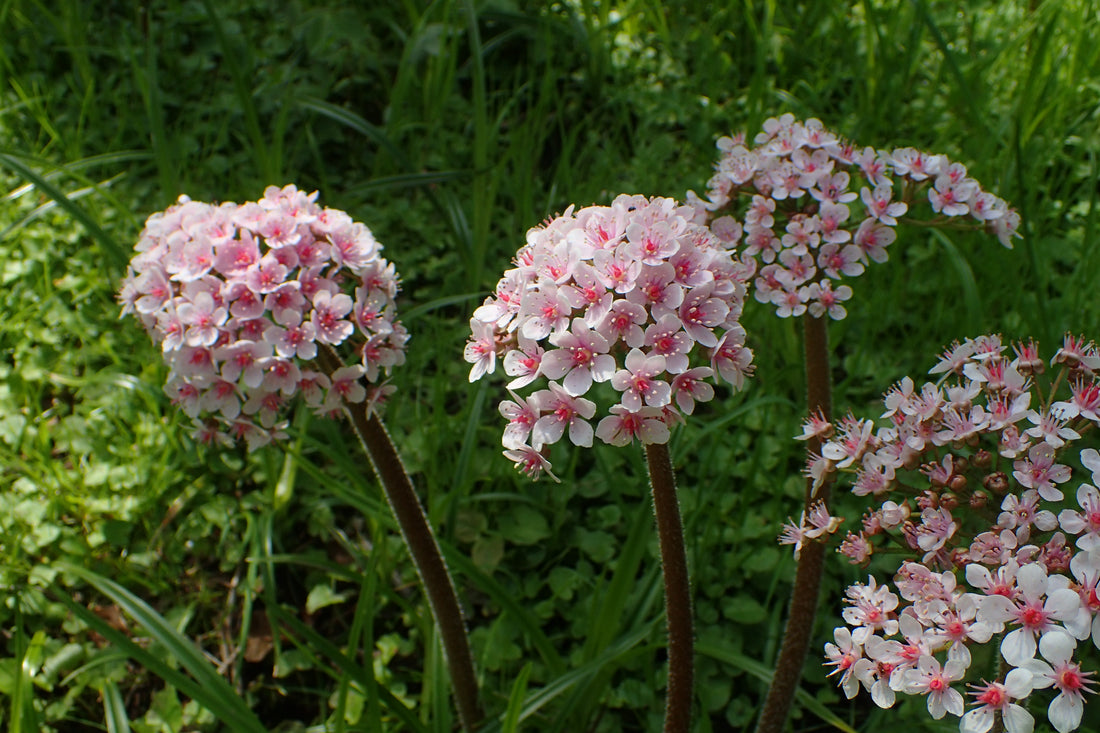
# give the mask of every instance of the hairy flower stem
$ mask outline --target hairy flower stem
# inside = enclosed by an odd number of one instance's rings
[[[478,697],[478,688],[464,620],[452,578],[444,562],[433,532],[398,453],[384,425],[378,416],[361,405],[349,406],[347,413],[380,482],[425,589],[432,613],[439,630],[450,675],[461,725],[465,731],[473,731],[482,718]],[[318,358],[329,373],[340,366],[335,354],[323,350]]]
[[[802,547],[797,564],[787,621],[773,679],[755,733],[780,733],[784,728],[801,677],[811,638],[824,565],[825,542],[808,542]],[[808,409],[811,414],[819,410],[827,421],[831,417],[831,385],[826,320],[807,314],[803,317]],[[812,500],[828,500],[829,486],[827,481],[814,493],[811,477],[806,483],[805,508],[808,513]],[[820,439],[811,439],[806,446],[809,453],[818,453],[822,447]]]
[[[664,733],[688,733],[690,726],[693,691],[693,627],[691,594],[682,524],[676,491],[674,471],[666,444],[646,444],[646,454],[654,503],[664,581],[668,635],[669,675]]]

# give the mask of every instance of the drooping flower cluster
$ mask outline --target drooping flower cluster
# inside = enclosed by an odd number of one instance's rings
[[[161,348],[170,371],[164,391],[196,422],[196,436],[202,441],[245,439],[252,450],[283,434],[285,406],[297,392],[320,414],[336,413],[343,404],[382,399],[388,389],[379,383],[392,367],[403,363],[407,333],[396,317],[394,300],[399,286],[394,267],[379,255],[381,247],[368,228],[341,211],[318,206],[316,192],[308,195],[290,184],[283,188],[269,186],[260,201],[212,205],[181,196],[178,203],[148,218],[120,292],[124,315],[135,313]],[[357,363],[328,372],[313,365],[319,349],[333,348],[354,343]],[[363,376],[372,384],[370,395],[362,383]]]
[[[574,445],[592,446],[594,436],[609,444],[666,443],[670,425],[715,395],[709,380],[717,374],[738,389],[751,371],[752,355],[739,322],[749,269],[735,257],[732,248],[699,223],[695,211],[667,198],[619,195],[610,206],[570,207],[564,214],[528,232],[527,240],[489,298],[474,313],[464,359],[471,364],[471,382],[495,370],[498,360],[511,379],[508,385],[512,399],[501,402],[499,411],[508,422],[502,439],[506,455],[533,478],[551,467],[542,450],[567,435]],[[587,397],[597,384],[607,384],[616,401],[593,428],[598,404]],[[542,376],[548,380],[547,386],[524,398],[514,391],[530,385]]]
[[[1093,672],[1083,669],[1082,656],[1100,642],[1100,452],[1073,445],[1100,423],[1100,354],[1092,343],[1069,335],[1051,362],[1051,376],[1034,342],[1014,344],[1011,356],[998,336],[986,336],[951,345],[932,372],[943,377],[918,387],[906,377],[885,393],[885,428],[850,416],[833,425],[817,417],[807,422],[805,433],[825,438],[820,456],[812,456],[808,470],[816,479],[847,475],[854,495],[873,497],[877,507],[864,516],[860,533],[849,532],[839,551],[854,563],[865,563],[887,541],[908,556],[893,579],[897,593],[874,579],[848,588],[843,626],[826,647],[827,661],[849,698],[864,687],[881,707],[891,707],[897,693],[926,696],[930,714],[959,716],[963,733],[985,733],[999,717],[1008,733],[1031,731],[1034,721],[1026,706],[1032,691],[1050,689],[1043,700],[1051,726],[1062,733],[1079,727],[1086,695],[1094,692]],[[970,679],[971,710],[965,711],[961,683]]]
[[[979,227],[995,234],[1003,245],[1010,247],[1020,225],[1020,216],[1001,199],[983,190],[961,163],[911,148],[898,148],[888,152],[842,140],[815,118],[800,123],[790,113],[768,120],[749,148],[743,134],[718,139],[721,155],[704,201],[690,191],[687,200],[711,219],[711,228],[729,246],[740,243],[744,254],[758,262],[754,296],[759,302],[773,304],[779,317],[798,316],[808,311],[815,317],[829,316],[838,320],[847,316],[843,303],[853,295],[850,286],[836,283],[860,275],[871,262],[886,262],[898,222],[926,197],[937,223],[968,217]]]

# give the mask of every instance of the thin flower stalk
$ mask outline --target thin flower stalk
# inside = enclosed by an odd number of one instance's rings
[[[316,192],[309,194],[291,186],[269,186],[259,201],[213,205],[181,197],[175,205],[148,218],[119,294],[123,315],[135,314],[162,351],[170,371],[165,391],[194,422],[197,441],[230,446],[242,439],[251,451],[285,437],[286,415],[293,398],[300,397],[317,413],[330,418],[347,414],[375,469],[422,581],[440,631],[463,729],[472,730],[481,719],[475,673],[456,591],[411,482],[376,411],[394,389],[384,381],[394,367],[403,363],[407,332],[396,318],[395,298],[400,284],[393,265],[379,255],[382,247],[368,228],[341,211],[318,206]],[[338,350],[354,355],[355,364],[347,365]]]
[[[348,405],[345,411],[375,471],[421,580],[441,638],[461,724],[465,731],[474,731],[482,718],[478,697],[478,686],[463,615],[454,584],[426,516],[406,470],[384,424],[376,412],[362,406]],[[331,351],[323,350],[321,360],[329,371],[340,367]]]
[[[787,620],[774,674],[757,726],[757,733],[777,733],[783,729],[799,683],[810,646],[824,566],[825,543],[811,541],[802,545],[799,553]],[[827,421],[831,413],[831,379],[828,353],[827,320],[807,313],[803,316],[807,395],[810,412]],[[815,477],[807,476],[803,517],[809,515],[815,502],[829,502],[829,483],[823,481],[815,487]],[[809,455],[820,453],[821,436],[811,436],[806,444]]]
[[[690,729],[693,692],[694,652],[692,598],[682,524],[676,490],[674,471],[666,444],[647,444],[646,454],[654,505],[664,580],[666,616],[668,631],[669,678],[664,733],[687,733]]]

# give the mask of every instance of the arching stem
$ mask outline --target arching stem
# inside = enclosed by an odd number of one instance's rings
[[[452,578],[445,564],[431,527],[397,451],[383,423],[375,413],[362,405],[349,405],[346,412],[379,480],[424,587],[435,622],[439,630],[462,728],[466,731],[473,731],[482,719],[478,698],[478,687],[464,619]],[[343,365],[335,354],[323,349],[317,359],[329,374]]]

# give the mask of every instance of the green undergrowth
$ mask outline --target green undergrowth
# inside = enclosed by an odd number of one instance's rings
[[[871,415],[883,390],[906,373],[919,380],[950,340],[992,331],[1039,338],[1051,351],[1066,330],[1100,337],[1096,205],[1100,135],[1100,26],[1088,0],[939,3],[916,1],[708,3],[505,2],[281,3],[277,12],[261,0],[79,3],[1,3],[0,174],[0,535],[0,724],[13,731],[450,731],[455,726],[441,650],[416,579],[381,493],[345,426],[298,414],[286,443],[251,454],[194,445],[187,420],[164,397],[161,356],[132,319],[119,320],[114,291],[144,218],[185,194],[201,200],[255,200],[267,184],[294,183],[369,224],[403,277],[401,312],[413,339],[385,416],[458,579],[491,731],[649,731],[660,727],[665,679],[661,584],[642,454],[634,448],[555,452],[561,484],[527,482],[500,455],[499,382],[468,385],[461,355],[470,312],[494,286],[529,227],[573,204],[606,203],[619,191],[675,196],[705,189],[721,133],[757,130],[767,117],[790,111],[875,147],[915,146],[949,155],[1022,212],[1025,236],[1011,251],[973,233],[902,231],[890,259],[856,281],[847,320],[830,325],[837,409]],[[742,395],[721,394],[672,437],[696,601],[697,651],[696,731],[742,730],[753,724],[778,646],[794,561],[774,543],[782,521],[800,510],[802,455],[794,440],[804,413],[799,326],[750,301],[744,319],[758,370]],[[816,660],[808,663],[792,730],[931,728],[920,702],[882,713],[865,700],[846,702]],[[843,586],[860,575],[837,559],[829,564],[816,639],[830,639]],[[854,522],[862,507],[851,497],[840,504]]]

